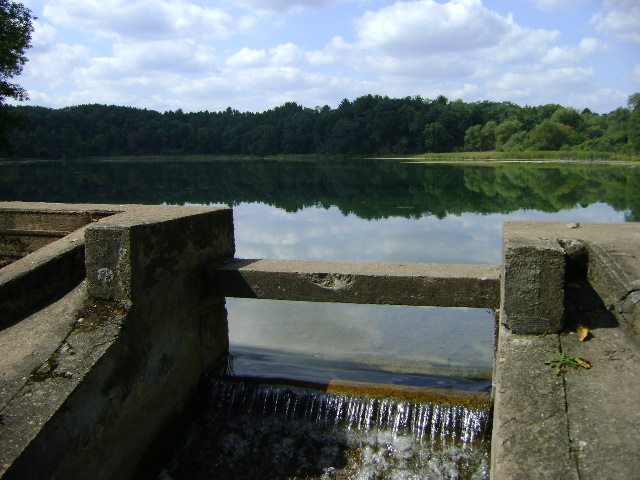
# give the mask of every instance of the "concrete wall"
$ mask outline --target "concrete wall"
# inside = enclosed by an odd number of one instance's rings
[[[124,211],[89,226],[86,231],[86,253],[87,281],[58,303],[57,310],[66,312],[58,330],[63,331],[66,322],[68,330],[47,358],[20,383],[18,366],[13,383],[7,380],[10,398],[2,403],[0,474],[7,479],[60,478],[131,478],[152,442],[182,414],[187,411],[205,372],[214,366],[228,348],[227,324],[223,298],[209,295],[204,285],[205,267],[234,256],[233,221],[230,209],[204,209],[173,207],[127,207]],[[28,318],[0,332],[0,349],[3,345],[2,335],[7,336],[29,324]],[[24,358],[34,354],[26,344]]]
[[[0,267],[23,257],[52,242],[69,234],[78,229],[99,219],[114,213],[113,210],[108,209],[75,207],[64,206],[56,208],[54,204],[40,204],[35,208],[30,208],[20,202],[4,202],[0,208]]]
[[[85,206],[88,210],[112,213],[59,239],[0,270],[0,306],[0,314],[13,320],[0,323],[0,477],[10,479],[55,478],[131,478],[167,433],[188,412],[204,374],[215,366],[229,347],[223,292],[238,291],[263,299],[301,294],[305,297],[347,301],[356,296],[393,302],[380,293],[380,285],[401,287],[397,294],[415,302],[449,302],[448,288],[463,286],[455,305],[471,302],[495,306],[497,273],[493,267],[442,272],[433,266],[398,266],[390,273],[388,266],[292,262],[229,264],[234,252],[232,212],[228,209],[127,206]],[[500,313],[496,355],[491,477],[498,479],[520,478],[632,478],[637,472],[636,436],[640,428],[640,362],[640,226],[636,224],[594,225],[520,222],[505,224]],[[63,297],[36,312],[15,307],[17,298],[45,298],[46,285],[69,273],[54,262],[68,258],[73,281],[57,293]],[[594,367],[586,372],[556,374],[546,363],[560,353],[589,358]],[[589,326],[595,339],[587,343],[578,340],[573,330],[578,321]],[[64,210],[73,207],[27,204],[27,209]],[[78,277],[78,258],[84,259],[85,270]],[[425,291],[414,298],[412,291],[425,283]]]
[[[598,224],[513,222],[504,225],[504,256],[501,311],[494,372],[494,411],[491,476],[496,479],[624,479],[637,477],[637,433],[640,429],[640,412],[636,401],[640,398],[640,297],[640,224]],[[586,359],[590,368],[566,366],[559,370],[548,362],[561,357]],[[575,332],[578,324],[589,329],[589,336],[581,339]]]

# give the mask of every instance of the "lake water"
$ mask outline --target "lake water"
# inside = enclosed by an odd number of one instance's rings
[[[500,264],[502,223],[511,220],[543,220],[569,222],[608,222],[640,220],[640,167],[599,164],[532,164],[452,165],[409,163],[392,160],[335,159],[308,161],[278,161],[225,159],[180,162],[169,159],[140,161],[116,159],[105,162],[0,162],[0,200],[64,202],[229,205],[234,208],[236,257],[443,263]],[[331,304],[227,299],[233,372],[246,378],[279,379],[327,384],[337,381],[359,381],[476,391],[489,390],[492,365],[494,314],[489,310]],[[316,397],[310,392],[275,391],[271,388],[239,394],[242,399],[259,398],[264,406],[269,398],[332,409],[326,405],[345,405],[354,412],[364,409],[367,428],[355,428],[346,420],[347,432],[325,431],[317,438],[307,434],[308,445],[287,432],[276,439],[254,432],[248,436],[280,447],[266,456],[270,459],[283,458],[295,451],[322,451],[329,444],[344,445],[344,449],[327,451],[309,464],[295,465],[286,478],[420,478],[421,472],[434,470],[433,478],[486,478],[488,446],[467,453],[465,448],[450,450],[447,439],[435,449],[415,450],[412,442],[388,443],[389,428],[378,426],[381,406],[342,397]],[[220,426],[220,419],[206,412],[199,423],[228,432],[225,442],[210,447],[227,455],[257,448],[231,425]],[[200,448],[182,454],[185,460],[172,470],[173,478],[206,478],[211,465],[198,458]],[[433,420],[409,420],[405,412],[432,411],[434,406],[398,405],[386,423],[419,422],[421,435],[434,429]],[[199,445],[211,444],[214,438],[196,430],[190,438]],[[219,404],[224,387],[214,383],[211,399]],[[233,471],[223,478],[254,478],[254,473]],[[448,412],[446,424],[455,424],[463,413]],[[186,467],[195,463],[209,466],[197,474]],[[269,423],[283,418],[280,413],[262,418]],[[368,471],[370,476],[348,476],[351,471]],[[287,428],[302,420],[297,417],[287,422]],[[392,468],[395,474],[381,475],[385,468]],[[238,412],[237,423],[247,420]],[[370,423],[382,428],[372,431]]]
[[[7,162],[0,164],[0,200],[18,200],[64,202],[230,205],[234,210],[237,257],[372,261],[500,264],[502,224],[510,219],[597,222],[640,220],[640,168],[634,165],[505,163],[479,166],[410,163],[393,160],[335,159],[307,161],[279,161],[224,159],[182,162],[166,159],[134,161],[128,159],[88,162]],[[393,368],[454,376],[463,373],[486,379],[492,369],[493,313],[480,310],[338,305],[228,299],[230,337],[239,373],[264,374],[261,364],[254,361],[254,371],[246,371],[258,352],[265,358],[270,352],[303,354],[311,361],[358,361],[370,368]],[[281,375],[287,375],[287,362],[273,359]]]

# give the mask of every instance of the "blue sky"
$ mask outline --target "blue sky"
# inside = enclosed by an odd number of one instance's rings
[[[444,93],[449,99],[510,101],[524,105],[556,103],[605,113],[625,104],[629,95],[640,90],[640,0],[450,0],[233,0],[24,0],[37,17],[28,63],[18,81],[30,92],[29,104],[58,107],[87,103],[127,105],[158,110],[215,111],[231,107],[244,111],[262,111],[291,100],[308,107],[339,104],[343,98],[352,99],[368,93],[399,97],[420,95],[430,99]]]

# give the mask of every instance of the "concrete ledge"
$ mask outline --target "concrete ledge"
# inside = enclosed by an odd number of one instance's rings
[[[515,289],[510,296],[503,294],[494,379],[494,414],[491,477],[497,479],[624,479],[637,477],[637,433],[640,429],[640,412],[636,406],[640,394],[640,350],[636,292],[640,291],[640,224],[577,224],[518,222],[505,225],[505,236],[516,240],[510,244],[524,249],[529,244],[544,262],[552,263],[561,250],[568,270],[562,279],[538,274],[541,263],[521,261],[505,265],[505,269],[516,268],[515,277],[505,273],[503,289]],[[508,318],[509,312],[526,310],[526,298],[531,299],[533,312],[544,313],[545,309],[559,305],[558,296],[552,292],[548,295],[537,295],[554,284],[563,294],[561,332],[543,335],[526,334]],[[585,359],[591,363],[590,369],[566,367],[559,375],[546,362],[557,358],[560,353]],[[580,341],[574,331],[578,322],[591,330],[587,342]],[[524,298],[517,298],[517,284],[507,285],[513,277],[520,283]],[[544,288],[539,286],[551,278],[552,282]],[[532,288],[526,282],[536,282],[540,285]]]
[[[80,229],[0,269],[0,330],[28,316],[61,297],[70,290],[81,282],[85,276],[84,255],[84,230]]]
[[[425,306],[497,308],[499,300],[499,268],[494,266],[472,265],[403,264],[385,263],[296,261],[292,260],[236,260],[218,267],[210,273],[210,283],[213,294],[234,297],[325,302],[336,302]]]
[[[234,248],[232,215],[229,209],[127,206],[123,212],[104,219],[86,228],[87,281],[49,310],[41,312],[0,332],[0,348],[10,348],[12,335],[20,335],[24,342],[21,358],[12,362],[14,374],[3,385],[0,431],[0,477],[10,479],[56,478],[85,479],[133,478],[138,467],[146,461],[150,444],[160,436],[173,437],[169,431],[189,409],[205,373],[219,361],[229,348],[224,299],[210,294],[205,286],[205,270],[209,265],[232,257]],[[52,324],[52,335],[43,337],[40,330]],[[29,328],[39,335],[28,335]]]
[[[28,202],[0,202],[0,259],[14,259],[24,257],[51,242],[104,217],[122,210],[106,205],[76,205]]]
[[[575,462],[571,456],[563,379],[555,374],[544,362],[552,358],[559,350],[559,335],[548,335],[544,336],[511,334],[502,324],[499,334],[499,341],[494,378],[494,416],[491,455],[491,477],[496,480],[511,479],[579,479]]]
[[[102,218],[122,211],[122,207],[103,205],[76,205],[27,202],[0,202],[0,258],[9,258],[15,261],[0,269],[0,330],[28,316],[61,297],[81,282],[85,276],[84,255],[84,231],[87,225]]]

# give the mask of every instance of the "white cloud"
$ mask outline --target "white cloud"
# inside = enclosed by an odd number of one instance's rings
[[[226,62],[230,67],[239,68],[252,66],[264,63],[267,57],[266,50],[257,50],[244,47],[236,53],[229,56],[226,60]]]
[[[224,37],[230,35],[232,30],[232,17],[221,9],[204,7],[182,0],[52,0],[45,5],[43,12],[46,19],[57,25],[74,28],[109,37],[141,39],[161,39],[169,37],[199,36],[204,37]]]
[[[582,96],[593,92],[593,85],[594,71],[590,68],[579,66],[572,66],[545,68],[534,65],[533,66],[511,71],[503,74],[494,79],[487,81],[485,90],[488,98],[508,100],[536,105],[550,103],[558,103],[566,105],[578,106],[582,103],[573,103]],[[565,92],[565,96],[559,97],[557,92]]]
[[[179,39],[175,40],[165,40],[145,42],[118,43],[114,45],[114,58],[134,71],[159,71],[164,72],[171,71],[185,74],[209,71],[215,63],[216,58],[214,50],[205,44],[200,44],[190,39]]]
[[[388,54],[402,57],[419,53],[428,54],[470,51],[495,45],[503,35],[509,31],[511,22],[509,18],[503,17],[483,6],[481,0],[456,0],[443,4],[438,3],[433,0],[422,0],[407,2],[399,2],[374,12],[368,12],[356,22],[357,33],[361,48],[375,49]]]
[[[345,0],[235,0],[234,3],[250,10],[258,14],[269,13],[275,13],[298,12],[303,10],[323,8],[340,2]]]
[[[34,53],[38,53],[47,51],[53,48],[58,38],[58,32],[54,27],[47,23],[36,19],[33,23],[34,30],[32,36],[32,47],[30,51],[30,56]]]
[[[260,111],[293,100],[306,106],[337,105],[340,100],[370,93],[394,96],[420,95],[431,99],[442,93],[450,98],[511,100],[527,104],[580,102],[597,92],[607,96],[585,106],[607,112],[618,100],[621,90],[637,90],[640,74],[638,57],[627,59],[628,69],[616,77],[627,83],[612,87],[597,80],[597,63],[591,63],[605,49],[615,55],[616,39],[583,38],[579,43],[563,40],[563,31],[529,27],[525,17],[497,13],[480,0],[387,0],[374,11],[374,2],[346,0],[253,0],[209,2],[199,0],[40,0],[32,5],[45,5],[35,25],[32,48],[22,79],[34,102],[57,106],[82,102],[107,102],[159,109],[210,110],[232,107],[242,110]],[[635,11],[635,1],[605,1],[598,17],[591,25],[619,35],[631,35],[633,20],[616,23],[614,13]],[[311,9],[317,9],[307,16],[273,15]],[[539,0],[538,6],[559,7],[559,2]],[[343,30],[334,29],[331,19],[346,14],[339,22]],[[305,28],[310,18],[327,28]],[[582,0],[568,0],[567,6],[588,3]]]
[[[603,9],[592,17],[592,22],[599,31],[613,35],[621,40],[636,43],[640,43],[640,4],[635,0],[605,0]]]
[[[90,64],[92,60],[92,55],[89,49],[80,45],[70,45],[63,43],[58,43],[46,50],[34,51],[24,69],[24,75],[28,78],[40,80],[47,80],[50,86],[55,86],[59,84],[64,83],[69,75],[73,76],[78,70]]]
[[[581,59],[597,51],[604,49],[604,47],[600,41],[592,37],[588,37],[581,40],[580,44],[576,47],[568,46],[556,46],[549,49],[543,58],[544,63],[571,63]]]

